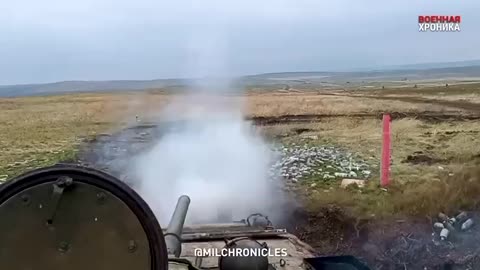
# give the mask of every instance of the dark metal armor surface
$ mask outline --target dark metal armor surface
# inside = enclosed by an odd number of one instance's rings
[[[111,269],[120,270],[166,270],[168,266],[167,250],[160,226],[153,213],[144,201],[129,187],[115,178],[98,170],[76,166],[62,165],[36,170],[22,175],[0,186],[0,268],[11,270],[103,270]]]

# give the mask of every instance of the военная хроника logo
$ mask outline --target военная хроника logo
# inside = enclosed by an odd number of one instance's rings
[[[460,32],[460,26],[462,18],[458,15],[423,15],[419,16],[418,15],[419,32]]]

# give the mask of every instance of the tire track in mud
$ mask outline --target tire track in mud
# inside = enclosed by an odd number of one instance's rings
[[[139,124],[139,125],[128,127],[117,131],[111,134],[104,133],[96,135],[94,138],[84,142],[80,149],[76,162],[85,165],[94,167],[98,169],[103,170],[111,174],[135,188],[140,185],[139,178],[136,176],[132,166],[133,157],[137,156],[151,148],[157,139],[159,138],[170,129],[169,125],[147,124]]]
[[[84,165],[102,170],[120,179],[134,189],[138,191],[142,184],[142,177],[140,177],[139,172],[135,170],[134,165],[138,160],[136,158],[152,148],[163,136],[174,132],[181,131],[183,127],[192,124],[185,122],[179,121],[177,122],[149,123],[139,123],[136,125],[122,129],[112,134],[100,134],[92,139],[85,142],[82,146],[75,162]],[[283,212],[295,211],[299,206],[295,199],[289,196],[285,200],[281,202]],[[287,228],[289,231],[294,225],[290,217],[282,219],[277,221],[276,225]],[[284,190],[281,187],[278,191],[283,195]],[[272,185],[272,190],[275,190],[276,185]]]
[[[123,180],[131,179],[132,175],[128,173],[125,169],[130,163],[131,157],[149,149],[149,147],[165,133],[175,129],[181,128],[185,123],[181,121],[174,122],[150,123],[139,123],[133,126],[128,127],[111,134],[100,134],[83,144],[80,150],[78,162],[84,164],[93,166],[111,173]],[[295,115],[261,116],[247,117],[246,120],[251,121],[253,125],[260,126],[320,122],[326,119],[341,118],[378,119],[382,118],[383,112],[374,112],[370,113],[342,114],[307,114]],[[451,121],[480,120],[480,114],[471,114],[447,113],[432,111],[424,112],[389,112],[394,120],[396,119],[411,118],[433,123]]]
[[[389,113],[392,117],[392,119],[396,119],[411,118],[434,123],[438,122],[453,121],[480,120],[480,114],[470,114],[448,113],[432,111],[420,112],[390,112],[387,111],[383,112],[364,113],[346,114],[311,114],[291,115],[269,116],[259,116],[247,118],[247,120],[253,121],[255,125],[265,126],[267,125],[290,124],[302,123],[319,122],[325,119],[338,118],[359,118],[382,119],[384,113]]]
[[[351,97],[361,97],[374,99],[387,100],[394,100],[411,103],[422,104],[428,104],[437,105],[469,111],[476,113],[480,113],[480,104],[472,103],[473,102],[454,100],[449,100],[433,99],[411,96],[373,96],[370,95],[366,96],[348,96]]]
[[[364,98],[382,100],[392,100],[410,103],[417,104],[425,104],[436,105],[453,108],[459,109],[471,112],[471,113],[480,114],[480,104],[466,101],[464,100],[446,100],[431,98],[426,98],[418,96],[406,95],[402,95],[405,94],[401,92],[394,96],[392,92],[388,93],[376,92],[376,95],[366,94],[355,94],[333,93],[322,93],[319,95],[331,96],[335,96],[355,98]],[[358,91],[354,91],[353,93],[358,93]]]

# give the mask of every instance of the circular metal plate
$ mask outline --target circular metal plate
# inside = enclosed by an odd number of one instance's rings
[[[109,270],[166,270],[168,263],[165,243],[159,223],[146,203],[129,187],[110,175],[93,169],[77,166],[62,165],[36,170],[18,177],[0,186],[0,265],[2,269],[19,270]]]

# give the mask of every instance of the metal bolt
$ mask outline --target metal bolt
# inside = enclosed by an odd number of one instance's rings
[[[136,242],[134,240],[130,240],[129,243],[128,247],[128,251],[131,253],[135,252],[137,248]]]
[[[73,183],[73,179],[67,176],[62,176],[58,178],[56,185],[59,187],[64,188],[69,186]]]
[[[58,248],[58,252],[59,251],[63,253],[67,252],[69,248],[69,244],[67,242],[63,241],[59,244]]]
[[[30,203],[30,196],[29,196],[25,194],[23,194],[22,196],[21,194],[21,199],[24,205],[29,205]]]
[[[97,199],[99,203],[103,203],[104,202],[106,198],[106,194],[104,192],[100,192],[96,194],[97,198]]]

